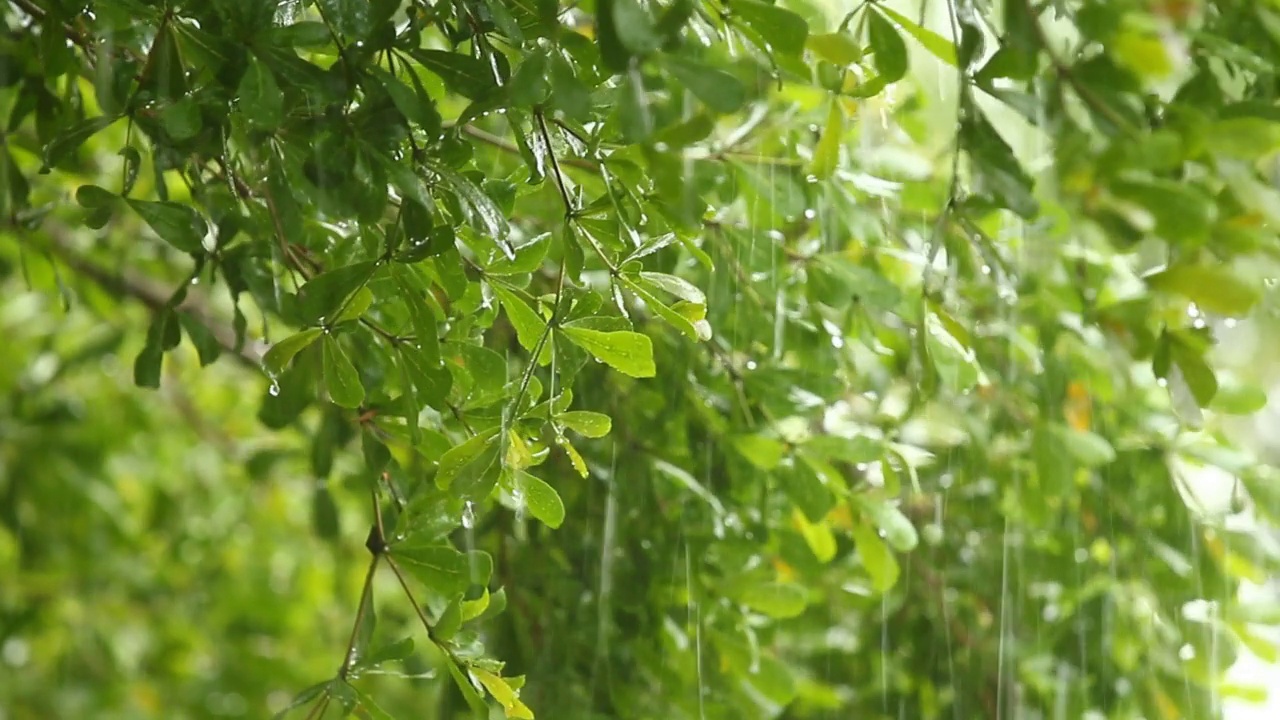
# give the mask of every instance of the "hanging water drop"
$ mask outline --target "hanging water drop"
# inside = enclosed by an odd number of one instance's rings
[[[278,383],[273,379],[268,390],[269,394],[273,397],[279,396],[280,392],[280,387]]]

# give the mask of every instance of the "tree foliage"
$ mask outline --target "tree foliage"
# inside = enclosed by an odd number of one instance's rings
[[[1260,409],[1266,396],[1213,365],[1214,329],[1249,315],[1268,287],[1277,249],[1280,8],[1230,0],[957,0],[920,4],[742,0],[313,0],[9,0],[0,60],[4,129],[0,173],[6,288],[37,288],[5,306],[6,451],[0,457],[1,548],[0,634],[35,682],[0,684],[0,700],[20,717],[193,717],[282,713],[299,717],[718,718],[763,717],[1215,717],[1228,690],[1220,681],[1239,644],[1275,657],[1252,628],[1269,610],[1236,601],[1238,583],[1278,571],[1280,549],[1253,521],[1280,511],[1278,475],[1229,441],[1219,419]],[[1199,504],[1188,478],[1209,466],[1235,484],[1229,508]],[[114,380],[158,390],[177,410]]]

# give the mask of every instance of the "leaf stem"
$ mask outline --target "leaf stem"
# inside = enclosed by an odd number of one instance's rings
[[[357,660],[357,644],[360,630],[365,622],[369,611],[373,603],[372,584],[382,555],[376,552],[372,558],[367,569],[361,593],[361,597],[351,631],[344,658],[343,663],[338,672],[338,678],[345,681],[351,668]]]

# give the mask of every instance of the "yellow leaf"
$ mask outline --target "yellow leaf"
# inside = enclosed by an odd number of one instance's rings
[[[584,478],[588,477],[588,469],[583,458],[566,438],[560,437],[557,442],[565,452],[577,472]]]
[[[471,667],[470,672],[474,678],[480,682],[493,697],[504,709],[507,718],[521,720],[534,720],[534,716],[531,710],[519,699],[518,694],[509,684],[507,680],[499,676],[479,668]]]
[[[508,443],[506,451],[506,462],[508,467],[514,469],[523,469],[533,465],[533,456],[525,440],[516,431],[512,430],[508,432]]]
[[[773,563],[780,582],[789,582],[795,579],[796,573],[792,567],[780,558],[774,558]]]
[[[828,524],[835,528],[846,530],[852,529],[853,523],[852,511],[847,503],[839,503],[830,511],[825,519]]]
[[[1065,420],[1070,427],[1078,431],[1084,431],[1089,430],[1092,424],[1092,405],[1090,395],[1082,382],[1073,381],[1068,384],[1063,411]]]

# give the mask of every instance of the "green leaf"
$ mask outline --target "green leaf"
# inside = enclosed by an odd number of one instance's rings
[[[739,600],[745,605],[768,616],[781,619],[797,617],[803,613],[807,604],[807,594],[804,588],[795,584],[776,582],[767,582],[763,583],[751,583],[740,595]]]
[[[456,635],[462,624],[462,612],[461,608],[462,596],[458,595],[449,603],[437,619],[432,633],[433,639],[450,640]]]
[[[1217,412],[1234,415],[1249,415],[1259,412],[1269,403],[1267,393],[1261,388],[1255,385],[1246,384],[1228,376],[1227,378],[1220,381],[1218,392],[1214,395],[1210,407]]]
[[[861,495],[856,497],[857,502],[863,513],[871,522],[883,532],[885,539],[892,548],[899,552],[909,552],[915,548],[918,543],[918,534],[913,524],[897,506],[886,499],[868,495]]]
[[[957,66],[956,52],[954,44],[936,33],[913,22],[905,16],[884,4],[875,4],[875,10],[889,18],[914,38],[935,57],[953,67]]]
[[[177,316],[186,335],[196,349],[201,366],[206,366],[214,362],[221,354],[223,348],[219,341],[202,321],[189,313],[180,312]]]
[[[373,261],[366,261],[340,267],[315,276],[300,288],[298,294],[298,312],[304,323],[333,325],[337,314],[355,292],[369,281],[377,267],[377,263]]]
[[[881,79],[888,84],[903,79],[908,69],[909,61],[906,45],[896,27],[878,12],[870,12],[866,17],[869,44],[874,54],[874,63]]]
[[[835,505],[835,498],[830,489],[824,484],[823,480],[807,463],[793,459],[792,461],[778,466],[775,475],[782,490],[811,522],[821,522]]]
[[[438,595],[448,597],[466,591],[470,584],[470,569],[467,556],[451,546],[443,544],[415,544],[411,540],[391,545],[390,556],[400,563],[428,588]]]
[[[310,328],[296,333],[277,342],[263,355],[263,364],[269,376],[276,377],[283,373],[295,356],[321,336],[323,331],[319,328]]]
[[[134,366],[134,382],[138,387],[153,388],[159,388],[163,356],[163,351],[157,346],[149,344],[136,355]]]
[[[355,686],[348,683],[346,687],[349,687],[356,696],[358,703],[357,707],[363,712],[356,714],[362,717],[366,717],[370,720],[395,720],[393,717],[377,704],[373,697]]]
[[[875,310],[897,311],[903,293],[878,270],[857,263],[842,254],[822,254],[815,257],[810,270],[808,290],[812,297],[835,308],[845,308],[853,301]]]
[[[323,374],[326,389],[331,400],[340,407],[357,408],[364,402],[365,392],[356,369],[342,347],[338,339],[326,333],[322,340]]]
[[[371,32],[372,19],[370,15],[371,4],[370,0],[317,0],[317,5],[321,11],[324,21],[331,24],[337,32],[353,41],[361,39]]]
[[[481,597],[475,600],[469,601],[465,600],[461,603],[461,619],[464,624],[481,616],[488,610],[491,600],[491,596],[487,588],[484,588]]]
[[[989,194],[997,201],[1020,216],[1030,219],[1040,211],[1032,190],[1033,182],[1022,168],[1008,144],[983,113],[975,108],[961,122],[960,139],[965,150],[973,160],[976,192]]]
[[[838,551],[837,539],[827,523],[811,523],[801,512],[797,511],[793,513],[793,517],[806,543],[820,563],[828,563],[834,558]]]
[[[440,78],[449,90],[472,100],[480,100],[486,98],[498,87],[491,70],[484,62],[472,56],[438,50],[417,48],[410,51],[411,56],[425,68]],[[355,3],[362,0],[347,0]]]
[[[612,15],[619,41],[632,55],[643,56],[657,49],[661,41],[656,32],[652,16],[635,0],[606,0],[598,6],[612,4]]]
[[[120,118],[108,115],[88,118],[69,127],[60,133],[44,147],[41,172],[46,172],[59,164],[78,149],[91,137],[112,124]]]
[[[237,107],[249,122],[265,129],[274,129],[284,121],[283,96],[273,74],[266,64],[251,53],[248,57],[248,65],[239,85],[237,96]]]
[[[330,44],[332,39],[328,29],[322,21],[300,21],[286,26],[273,28],[271,34],[273,40],[281,45],[289,47],[312,48],[323,47]]]
[[[648,289],[654,285],[648,283],[642,284],[638,282],[639,276],[633,278],[623,274],[620,279],[625,286],[638,297],[645,302],[647,308],[678,329],[692,340],[708,339],[701,336],[698,329],[693,320],[677,312],[670,306],[665,303]]]
[[[818,143],[815,147],[810,167],[811,174],[820,179],[829,179],[838,167],[839,163],[844,131],[844,116],[839,102],[834,100],[829,104],[828,117]]]
[[[571,324],[564,324],[558,331],[571,341],[585,350],[598,360],[627,375],[637,378],[645,378],[654,377],[656,373],[651,340],[645,335],[629,331],[615,331],[609,332],[594,330]]]
[[[172,202],[159,202],[125,199],[130,207],[140,215],[143,219],[160,238],[178,250],[193,254],[200,254],[204,252],[203,241],[208,232],[208,227],[203,217],[192,207]]]
[[[517,334],[517,338],[522,347],[531,352],[536,348],[543,337],[547,324],[531,307],[515,294],[513,290],[499,282],[491,282],[490,286],[497,297]],[[549,362],[550,357],[549,348],[545,344],[538,360],[541,363]]]
[[[734,0],[730,6],[731,11],[746,22],[778,52],[795,56],[802,55],[809,32],[808,23],[799,15],[783,8],[757,0]]]
[[[761,435],[744,435],[733,438],[733,446],[741,455],[759,469],[769,471],[777,468],[786,452],[787,446],[779,440]]]
[[[508,250],[500,243],[509,233],[509,224],[503,212],[486,193],[468,178],[448,168],[432,164],[431,169],[448,187],[458,199],[473,226],[482,236],[491,240],[505,252]]]
[[[411,324],[414,330],[414,344],[422,359],[428,365],[439,366],[441,359],[437,320],[430,306],[423,298],[424,289],[419,289],[411,270],[398,265],[392,265],[391,273],[400,290],[402,298],[409,312]]]
[[[632,68],[625,76],[617,91],[616,111],[623,138],[629,143],[639,143],[649,138],[654,129],[654,121],[650,109],[650,103],[646,95],[642,76],[638,69]]]
[[[1169,333],[1170,343],[1169,349],[1171,360],[1175,363],[1181,374],[1181,379],[1187,386],[1198,407],[1207,407],[1217,394],[1219,389],[1217,377],[1205,358],[1204,349],[1194,347],[1175,333]]]
[[[545,233],[515,248],[513,257],[503,253],[498,253],[493,261],[486,268],[486,272],[490,275],[515,275],[535,272],[540,268],[552,244],[550,233]]]
[[[618,23],[615,17],[615,5],[614,0],[600,0],[597,5],[595,36],[599,51],[599,55],[606,68],[613,72],[621,72],[627,69],[631,55],[621,41],[618,31]]]
[[[416,76],[409,74],[413,88],[408,87],[396,76],[376,66],[371,66],[370,70],[390,97],[393,103],[405,118],[419,126],[426,133],[433,136],[439,133],[442,127],[442,119],[435,104],[421,85]]]
[[[337,680],[327,680],[308,687],[297,694],[290,702],[287,706],[274,716],[274,720],[281,720],[293,710],[301,707],[315,700],[324,694],[328,693],[331,686]]]
[[[569,411],[553,416],[556,421],[585,437],[594,438],[600,438],[606,436],[611,430],[612,422],[610,417],[600,413],[585,411]]]
[[[925,328],[925,343],[930,358],[943,384],[954,392],[963,393],[973,389],[982,374],[974,353],[949,332],[937,315],[931,313],[926,317]]]
[[[1207,194],[1184,182],[1160,179],[1129,179],[1113,182],[1110,187],[1112,193],[1123,200],[1136,204],[1149,212],[1155,221],[1155,231],[1168,240],[1178,242],[1199,243],[1208,238],[1211,228],[1217,217],[1217,206]]]
[[[893,588],[899,576],[900,568],[891,550],[878,535],[876,529],[869,523],[855,523],[852,533],[859,557],[863,566],[871,577],[873,588],[882,593]]]
[[[416,402],[440,408],[444,406],[444,400],[452,385],[452,377],[448,369],[439,365],[439,361],[426,357],[426,350],[409,348],[407,344],[402,344],[397,350],[402,372],[412,385],[416,393]]]
[[[1032,458],[1036,466],[1039,495],[1043,497],[1059,496],[1071,492],[1075,457],[1068,449],[1055,425],[1041,423],[1033,430],[1031,448]]]
[[[705,306],[707,302],[706,296],[701,289],[684,279],[671,274],[645,271],[641,271],[639,275],[640,279],[665,291],[687,302]]]
[[[1116,458],[1116,452],[1107,439],[1091,431],[1074,429],[1061,425],[1052,426],[1064,448],[1075,460],[1085,467],[1097,467],[1113,462]]]
[[[499,432],[499,428],[492,428],[472,436],[464,442],[452,448],[440,457],[435,479],[436,485],[442,489],[448,489],[453,482],[461,473],[463,468],[481,458],[484,451],[492,445]]]
[[[93,209],[112,206],[119,200],[119,196],[96,185],[83,185],[78,187],[75,194],[78,204],[89,209]]]
[[[522,503],[531,515],[552,529],[559,528],[565,519],[565,508],[559,495],[554,488],[541,479],[522,470],[517,470],[514,475],[509,491],[518,503]]]
[[[833,32],[835,33],[816,34],[808,36],[806,43],[807,47],[821,58],[838,66],[847,66],[858,62],[862,56],[862,49],[851,35],[845,32]]]
[[[197,136],[203,127],[203,120],[199,105],[193,95],[187,95],[165,108],[161,113],[160,120],[165,130],[172,139],[180,142]]]
[[[1178,294],[1193,302],[1203,310],[1228,317],[1241,317],[1246,315],[1262,297],[1262,289],[1260,285],[1241,276],[1228,267],[1216,265],[1176,265],[1144,277],[1148,287],[1159,292]]]
[[[710,109],[721,114],[731,114],[741,109],[746,101],[746,88],[738,78],[719,68],[691,59],[674,55],[668,55],[663,58],[665,67],[678,83],[689,90]]]

